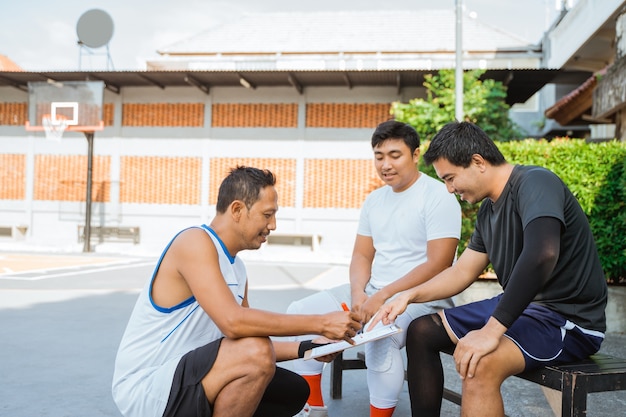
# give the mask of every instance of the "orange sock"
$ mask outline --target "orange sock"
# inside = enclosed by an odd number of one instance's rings
[[[394,411],[395,411],[395,407],[391,408],[381,409],[374,406],[370,404],[370,417],[391,417]]]
[[[321,385],[322,374],[317,374],[315,375],[303,375],[303,377],[309,385],[310,389],[310,393],[308,401],[307,401],[309,405],[314,406],[324,406],[324,403],[321,390]]]

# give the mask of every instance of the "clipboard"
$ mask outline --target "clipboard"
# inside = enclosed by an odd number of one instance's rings
[[[338,352],[370,342],[376,340],[382,339],[398,333],[403,329],[394,324],[388,324],[390,325],[376,326],[373,330],[356,335],[353,339],[356,344],[353,345],[346,341],[342,341],[334,343],[330,343],[322,346],[316,347],[305,352],[304,359],[308,360],[333,353]]]

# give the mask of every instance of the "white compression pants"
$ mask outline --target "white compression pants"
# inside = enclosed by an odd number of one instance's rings
[[[404,371],[405,367],[401,350],[405,345],[407,328],[412,320],[423,315],[433,313],[442,309],[452,307],[454,303],[450,299],[431,303],[417,304],[410,304],[405,312],[396,318],[396,324],[404,330],[390,337],[365,344],[365,350],[367,371],[367,379],[371,405],[382,409],[395,407],[404,383]],[[350,305],[350,287],[348,283],[331,289],[320,292],[291,303],[287,310],[287,314],[321,314],[341,310],[341,303],[344,302]],[[292,361],[294,371],[301,375],[314,375],[322,373],[325,363],[314,360],[300,360]],[[292,337],[291,340],[302,340],[313,339],[315,335]],[[374,294],[378,289],[368,285],[365,292],[369,295]]]

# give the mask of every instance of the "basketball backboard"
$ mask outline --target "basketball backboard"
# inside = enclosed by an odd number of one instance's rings
[[[50,81],[48,82],[28,82],[29,95],[28,110],[28,119],[25,128],[30,131],[44,131],[48,133],[49,129],[57,128],[66,131],[90,132],[104,130],[103,115],[104,83],[100,81],[78,81],[64,82]]]

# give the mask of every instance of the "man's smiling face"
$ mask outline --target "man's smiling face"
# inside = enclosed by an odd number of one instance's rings
[[[416,166],[419,159],[419,148],[412,153],[410,149],[402,139],[397,139],[391,138],[385,140],[374,148],[375,165],[378,175],[387,185],[391,186],[394,192],[400,192],[405,190],[411,186],[419,176],[419,172]]]

